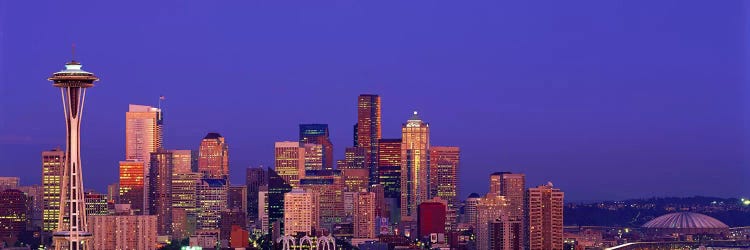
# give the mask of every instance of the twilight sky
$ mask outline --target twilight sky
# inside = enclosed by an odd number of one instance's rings
[[[129,103],[156,105],[159,95],[165,95],[165,145],[171,149],[195,149],[206,132],[220,132],[229,142],[231,181],[243,184],[245,167],[273,164],[273,141],[296,140],[298,123],[329,123],[337,159],[343,158],[343,147],[350,147],[358,93],[374,93],[382,96],[384,138],[400,137],[400,126],[416,109],[431,126],[431,144],[461,146],[460,186],[462,199],[471,192],[487,193],[488,174],[497,171],[525,172],[529,186],[552,182],[565,191],[569,201],[679,195],[750,196],[746,140],[747,46],[747,7],[742,1],[721,1],[534,1],[529,3],[510,1],[218,1],[74,2],[0,1],[0,176],[20,176],[23,184],[40,183],[40,151],[64,144],[64,121],[59,92],[45,79],[71,59],[71,43],[77,44],[76,59],[102,79],[86,96],[82,141],[85,186],[103,191],[106,185],[117,181],[118,161],[124,158],[124,119]]]

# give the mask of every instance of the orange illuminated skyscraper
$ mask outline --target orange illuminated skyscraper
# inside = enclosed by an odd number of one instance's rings
[[[381,216],[389,218],[391,222],[398,222],[400,217],[401,177],[401,139],[380,139],[378,147],[378,171],[379,183],[383,188],[383,192],[385,205],[384,212]]]
[[[172,235],[172,178],[174,166],[173,161],[173,152],[160,149],[157,152],[151,153],[150,161],[149,184],[149,211],[150,215],[157,215],[157,231],[159,235]]]
[[[458,201],[456,198],[458,191],[458,171],[460,156],[460,151],[459,147],[433,146],[430,149],[430,198],[439,197],[448,202],[448,210],[453,210],[458,208]]]
[[[224,179],[226,180],[229,174],[228,169],[228,146],[225,141],[224,137],[217,133],[208,133],[203,139],[200,144],[198,166],[198,172],[203,173],[205,178],[216,179]]]
[[[130,104],[128,113],[126,111],[126,154],[125,159],[139,161],[147,163],[150,159],[150,153],[154,152],[158,149],[162,147],[162,126],[163,122],[162,117],[161,110],[157,108],[149,106]]]
[[[322,169],[333,169],[333,146],[330,140],[329,135],[329,130],[327,124],[299,124],[299,142],[304,145],[306,143],[312,143],[317,144],[322,146]]]
[[[357,146],[366,149],[366,165],[370,173],[369,183],[370,185],[378,183],[377,170],[377,158],[378,140],[381,139],[381,101],[379,95],[365,94],[361,94],[358,98],[358,118],[356,128],[356,136]]]
[[[549,184],[528,189],[528,210],[529,250],[535,250],[550,249],[554,250],[563,249],[563,210],[564,194],[560,189],[554,188],[550,182]]]
[[[144,163],[139,161],[120,161],[119,166],[119,187],[120,203],[125,204],[131,204],[131,209],[137,214],[142,214],[146,205],[144,203],[144,195],[145,189],[144,184]]]
[[[428,177],[428,171],[430,162],[429,149],[430,151],[429,130],[429,125],[420,119],[415,111],[413,116],[402,127],[401,166],[401,221],[412,221],[416,220],[417,212],[417,205],[428,199],[429,188]]]
[[[275,142],[275,170],[283,180],[294,188],[298,187],[300,178],[304,177],[305,148],[300,146],[299,142],[291,141]]]

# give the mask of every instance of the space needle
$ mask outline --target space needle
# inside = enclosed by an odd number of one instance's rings
[[[80,150],[80,127],[86,89],[94,86],[93,82],[100,80],[92,73],[83,71],[81,63],[72,60],[65,64],[65,70],[54,73],[48,80],[52,81],[54,87],[60,88],[66,121],[67,134],[66,143],[66,155],[61,188],[60,212],[58,218],[57,230],[53,232],[53,241],[56,249],[80,250],[86,248],[86,242],[92,238],[92,233],[88,231],[84,198],[84,192]]]

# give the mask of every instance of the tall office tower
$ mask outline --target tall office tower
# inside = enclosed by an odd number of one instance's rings
[[[418,205],[417,234],[418,239],[422,239],[429,238],[430,234],[436,233],[437,234],[444,234],[446,233],[447,203],[446,201],[439,198],[434,198]]]
[[[369,192],[365,189],[358,192],[354,192],[355,195],[353,207],[353,227],[354,229],[353,238],[366,238],[370,239],[375,238],[376,234],[375,226],[376,222],[375,211],[376,207],[375,193]]]
[[[193,158],[192,160],[193,150],[171,150],[172,156],[172,163],[174,167],[172,173],[188,173],[192,172],[192,168]]]
[[[44,197],[43,187],[40,185],[33,185],[31,186],[21,186],[17,189],[25,193],[27,197],[31,199],[31,209],[29,217],[30,220],[29,223],[30,228],[37,230],[41,229],[43,226],[43,210],[44,206],[43,195]]]
[[[479,202],[480,198],[480,196],[476,193],[471,193],[468,197],[465,202],[464,213],[464,217],[466,220],[465,222],[469,224],[470,226],[476,230],[477,226],[477,206]]]
[[[300,124],[299,127],[300,131],[299,140],[300,144],[308,143],[312,143],[322,145],[322,165],[323,169],[333,169],[333,146],[331,142],[329,137],[329,133],[328,124]]]
[[[319,228],[319,211],[318,194],[314,192],[308,192],[302,189],[295,188],[290,192],[284,194],[284,235],[290,235],[295,236],[299,233],[306,235],[310,235]]]
[[[63,168],[65,163],[65,152],[58,149],[54,149],[52,150],[42,152],[42,174],[43,204],[43,232],[51,232],[57,229],[57,225],[60,208],[60,187],[62,183]]]
[[[263,167],[259,167],[255,168],[249,166],[246,171],[246,181],[247,191],[248,221],[251,223],[256,223],[258,220],[258,212],[259,196],[260,187],[268,185],[268,177],[267,173]]]
[[[369,186],[369,191],[375,194],[375,206],[376,208],[375,212],[376,220],[379,220],[383,218],[387,218],[386,214],[387,212],[387,206],[385,200],[385,191],[382,185],[378,184],[377,184]]]
[[[430,165],[430,159],[429,152],[430,148],[429,133],[429,125],[420,119],[415,111],[413,116],[402,127],[401,166],[401,220],[415,221],[417,214],[417,205],[423,201],[428,200],[428,189],[429,185],[428,180],[428,169]]]
[[[90,218],[91,227],[94,235],[90,245],[91,249],[154,249],[157,244],[157,216],[151,215],[110,215],[108,216],[94,216]]]
[[[268,186],[260,186],[258,194],[258,206],[257,210],[258,212],[258,216],[256,225],[260,227],[262,234],[267,234],[269,231],[269,211],[268,190]]]
[[[174,166],[173,161],[173,152],[162,149],[157,149],[157,152],[150,153],[149,186],[149,215],[157,215],[157,233],[160,235],[172,235],[172,196],[172,179]]]
[[[525,214],[525,201],[524,201],[526,193],[525,184],[525,175],[520,173],[501,172],[497,172],[490,175],[490,194],[500,195],[505,197],[508,203],[508,215],[511,220],[518,220],[523,221]],[[525,223],[522,223],[521,231],[526,232]],[[521,242],[525,242],[525,234],[521,234]]]
[[[89,191],[84,194],[86,208],[86,212],[88,216],[94,216],[109,215],[108,197],[103,194],[91,191]]]
[[[150,106],[129,104],[129,112],[126,112],[126,130],[125,137],[126,145],[125,160],[144,162],[143,176],[149,176],[150,153],[155,152],[162,147],[162,129],[163,125],[162,112],[160,109]],[[149,180],[147,177],[144,181],[143,201],[144,201],[143,211],[139,212],[145,212],[148,208]]]
[[[202,173],[173,173],[171,186],[172,188],[172,220],[173,238],[178,239],[184,239],[195,233],[196,223],[196,188],[202,177]]]
[[[388,217],[391,222],[398,222],[400,221],[401,183],[401,139],[380,139],[378,147],[378,160],[379,182],[384,187],[385,210],[384,217]]]
[[[26,228],[27,220],[29,216],[27,213],[29,210],[27,196],[22,192],[16,189],[8,189],[0,192],[0,247],[4,243],[12,247],[18,239],[20,235]]]
[[[447,202],[448,206],[449,214],[455,215],[455,211],[458,209],[459,202],[456,197],[458,193],[458,172],[460,156],[460,151],[459,147],[432,146],[430,149],[430,189],[431,197],[439,197]],[[455,223],[455,217],[449,220],[449,223]]]
[[[377,158],[378,140],[381,139],[381,101],[379,95],[361,94],[358,99],[357,142],[357,146],[366,149],[366,165],[370,172],[370,184],[377,184],[378,180],[377,174]]]
[[[546,249],[552,249],[554,250],[563,249],[563,210],[564,194],[559,188],[553,188],[552,182],[545,185],[541,185],[535,188],[529,188],[527,193],[528,199],[528,218],[529,250]]]
[[[488,227],[489,249],[500,249],[519,250],[523,249],[524,244],[522,240],[522,236],[524,233],[522,230],[522,220],[518,220],[507,216],[502,216],[502,217],[493,221],[489,222]]]
[[[19,177],[0,177],[0,191],[2,191],[8,189],[17,189],[17,188],[19,185]]]
[[[248,204],[247,201],[247,186],[230,186],[228,189],[228,194],[227,198],[228,208],[231,211],[238,211],[246,217]],[[243,228],[247,225],[242,225]]]
[[[367,149],[360,147],[349,147],[345,149],[344,168],[351,169],[368,169],[369,174],[369,169],[367,166],[366,158],[367,156]],[[368,181],[369,183],[369,176]]]
[[[328,231],[328,232],[332,232],[334,225],[342,222],[344,218],[343,203],[343,193],[344,187],[340,170],[335,170],[331,171],[325,170],[323,171],[309,171],[305,178],[300,180],[300,187],[306,191],[313,192],[318,194],[319,212],[319,227]],[[321,172],[326,172],[326,171],[330,173],[318,173]]]
[[[219,240],[225,240],[228,242],[232,240],[231,235],[232,227],[238,227],[245,228],[247,224],[246,217],[246,212],[243,210],[239,210],[235,209],[233,210],[229,210],[221,211],[220,227]],[[247,238],[244,239],[247,241]]]
[[[319,144],[307,143],[301,144],[304,148],[304,170],[323,170],[323,146]]]
[[[268,173],[268,189],[267,200],[268,206],[267,210],[269,229],[268,233],[271,234],[271,232],[276,231],[280,233],[282,228],[284,228],[284,194],[289,192],[292,190],[292,186],[287,183],[282,176],[281,176],[274,170],[269,168],[267,171]],[[272,226],[278,224],[277,228]]]
[[[293,187],[297,187],[301,176],[304,176],[304,159],[305,151],[304,147],[300,147],[299,142],[287,141],[275,143],[275,171],[285,182]]]
[[[357,192],[363,189],[367,189],[369,185],[368,186],[369,180],[369,169],[343,169],[342,174],[344,182],[344,192]]]
[[[212,179],[227,179],[229,173],[228,150],[228,146],[225,141],[224,137],[217,133],[208,133],[202,140],[200,144],[198,166],[198,172],[203,173],[205,178]]]
[[[196,188],[196,208],[197,212],[196,221],[196,231],[218,231],[220,227],[221,211],[227,209],[227,184],[225,179],[204,179],[201,179]]]
[[[58,226],[53,235],[56,249],[85,249],[85,242],[93,236],[88,232],[83,193],[84,188],[81,162],[80,145],[81,123],[86,89],[94,86],[93,82],[100,80],[92,73],[81,70],[82,64],[73,60],[65,64],[66,69],[55,73],[47,79],[53,82],[53,86],[61,89],[64,112],[66,116],[66,154],[61,188],[60,213],[58,220]]]
[[[143,214],[146,206],[144,196],[145,189],[144,172],[145,165],[144,162],[136,161],[119,161],[119,183],[120,191],[119,189],[120,203],[123,204],[131,204],[131,208],[135,214]]]
[[[476,215],[477,225],[475,229],[476,235],[476,244],[478,250],[492,250],[489,245],[490,241],[489,227],[490,223],[502,218],[503,216],[507,216],[508,205],[505,197],[489,194],[484,197],[479,199],[476,208]]]
[[[107,186],[107,196],[110,202],[114,204],[119,204],[119,183],[114,183]]]

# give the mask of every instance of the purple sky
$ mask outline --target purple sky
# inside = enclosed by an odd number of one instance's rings
[[[0,1],[0,176],[21,176],[23,184],[40,183],[40,151],[64,144],[64,123],[59,92],[45,79],[69,60],[71,43],[77,46],[76,59],[102,79],[87,95],[83,127],[83,163],[86,187],[101,189],[117,181],[118,163],[124,156],[124,117],[129,103],[155,105],[159,95],[166,95],[166,147],[195,149],[206,132],[220,132],[229,142],[231,181],[243,184],[245,167],[272,164],[274,141],[297,140],[298,123],[329,123],[337,159],[343,158],[343,148],[351,145],[357,94],[374,93],[382,95],[384,138],[400,137],[400,125],[416,110],[431,124],[433,145],[454,145],[462,148],[461,195],[487,192],[488,173],[499,171],[525,172],[529,186],[552,182],[567,192],[566,200],[584,200],[679,195],[750,196],[750,171],[744,154],[747,39],[747,7],[740,1],[722,1],[558,1],[522,3],[511,1],[366,1],[240,1],[236,2],[184,1],[40,3],[32,1]]]

